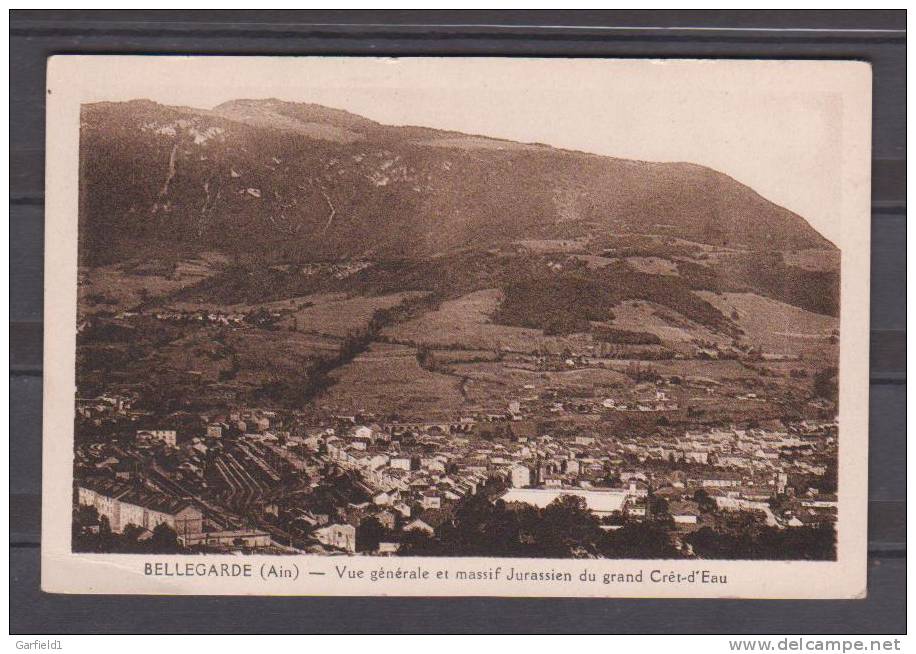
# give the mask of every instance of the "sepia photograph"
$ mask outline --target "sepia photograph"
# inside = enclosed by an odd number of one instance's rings
[[[102,57],[54,57],[49,67],[49,152],[48,185],[59,179],[48,237],[49,268],[48,307],[60,317],[46,337],[46,367],[61,372],[45,408],[45,524],[58,560],[134,566],[137,583],[235,582],[247,567],[262,586],[224,592],[750,596],[847,596],[864,592],[868,353],[869,138],[870,74],[867,64],[787,61]],[[139,592],[131,580],[67,583],[44,572],[42,582],[100,592]],[[211,592],[164,585],[148,592]]]

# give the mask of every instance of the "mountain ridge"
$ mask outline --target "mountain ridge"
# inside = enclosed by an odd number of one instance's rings
[[[709,245],[754,250],[835,249],[803,219],[721,172],[692,163],[642,162],[422,127],[384,125],[344,110],[312,104],[243,99],[225,102],[210,110],[165,106],[148,100],[84,105],[81,118],[81,226],[84,261],[116,261],[146,242],[273,254],[280,258],[423,257],[468,247],[502,247],[524,238],[586,238],[598,249],[609,236],[655,233]],[[276,253],[277,241],[286,245]]]

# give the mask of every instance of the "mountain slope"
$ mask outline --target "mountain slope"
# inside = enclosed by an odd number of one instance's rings
[[[697,165],[638,162],[423,128],[385,126],[341,110],[270,100],[238,100],[207,110],[163,106],[147,101],[85,105],[82,111],[80,209],[82,263],[111,262],[129,258],[141,250],[219,249],[234,255],[298,261],[369,257],[377,259],[421,258],[459,250],[499,248],[521,239],[582,239],[597,249],[610,235],[655,234],[721,247],[754,250],[832,249],[832,245],[795,214],[772,203],[726,175]]]

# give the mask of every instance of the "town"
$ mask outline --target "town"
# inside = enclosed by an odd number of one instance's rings
[[[484,554],[481,541],[463,530],[512,524],[516,530],[504,553],[546,552],[558,556],[642,556],[722,558],[779,558],[778,543],[811,540],[811,553],[792,551],[792,557],[827,558],[832,556],[837,508],[836,485],[837,424],[833,419],[772,420],[753,426],[735,424],[701,428],[657,427],[654,433],[623,436],[598,421],[587,427],[555,420],[558,414],[671,411],[676,405],[669,382],[637,383],[626,397],[562,400],[548,390],[508,402],[505,411],[456,416],[452,421],[408,422],[367,414],[343,415],[319,411],[240,407],[221,412],[177,413],[163,418],[133,407],[137,397],[112,394],[78,399],[74,485],[74,548],[92,551],[250,552],[280,554]],[[563,545],[541,543],[525,520],[557,519],[558,511],[574,522]],[[576,540],[581,526],[589,534]]]
[[[80,116],[81,189],[76,348],[72,548],[84,552],[282,554],[552,558],[836,560],[841,250],[801,217],[721,171],[691,163],[654,163],[437,129],[385,125],[339,109],[276,100],[236,99],[207,110],[162,105],[150,100],[86,104]]]

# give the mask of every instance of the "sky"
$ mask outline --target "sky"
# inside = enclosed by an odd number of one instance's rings
[[[799,214],[830,240],[838,243],[843,195],[845,142],[851,129],[868,129],[849,124],[848,115],[861,115],[862,91],[863,64],[815,61],[802,62],[756,61],[439,58],[332,58],[110,57],[107,64],[83,68],[79,81],[83,102],[144,98],[165,104],[209,108],[233,98],[267,98],[316,103],[347,110],[385,124],[426,126],[646,161],[685,161],[709,166],[737,179],[770,200]],[[849,102],[859,103],[851,113]]]

